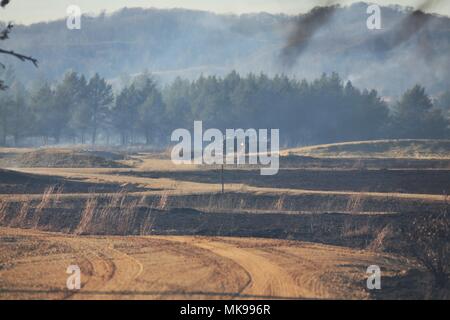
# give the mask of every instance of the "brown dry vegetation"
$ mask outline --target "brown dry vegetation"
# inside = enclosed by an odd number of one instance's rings
[[[307,156],[341,158],[400,158],[405,159],[409,158],[418,159],[450,159],[450,140],[437,140],[403,139],[401,140],[385,140],[363,141],[337,143],[333,144],[328,144],[313,146],[291,149],[283,151],[283,155],[291,154]]]
[[[281,170],[277,176],[262,177],[254,166],[239,168],[227,166],[225,172],[225,194],[220,193],[220,177],[217,166],[174,166],[165,153],[153,153],[146,150],[112,150],[54,149],[38,150],[0,149],[0,165],[24,166],[20,159],[31,159],[28,167],[0,170],[0,298],[151,298],[278,298],[448,298],[448,289],[437,293],[432,290],[433,277],[411,255],[408,259],[397,232],[411,222],[448,209],[450,159],[446,155],[447,141],[381,141],[310,147],[308,152],[318,158],[305,157],[303,151],[281,158]],[[73,262],[80,265],[83,275],[83,289],[76,293],[65,290],[65,268]],[[365,289],[365,269],[372,264],[382,265],[384,291],[370,292]],[[361,152],[371,158],[359,158]]]
[[[382,267],[386,278],[403,277],[411,266],[408,262],[391,255],[316,244],[292,241],[246,238],[186,237],[82,237],[15,229],[0,228],[0,298],[5,299],[166,299],[285,298],[291,299],[324,298],[368,299],[372,296],[365,286],[367,266],[376,263]],[[81,291],[68,291],[65,286],[67,277],[66,268],[74,264],[80,265],[82,286]],[[419,283],[409,282],[395,293],[398,299],[417,291]]]
[[[117,161],[124,160],[125,156],[123,154],[104,151],[92,151],[72,149],[56,148],[45,149],[29,150],[25,152],[20,152],[12,153],[0,152],[0,165],[7,167],[31,167],[74,168],[87,168],[91,167],[98,168],[109,168],[126,167],[126,165]]]

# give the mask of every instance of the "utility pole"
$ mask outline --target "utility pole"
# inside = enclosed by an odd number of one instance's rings
[[[221,167],[221,193],[224,194],[224,165],[226,157],[226,135],[223,139],[222,144],[223,142],[222,149],[222,159],[223,159]]]
[[[222,195],[224,192],[224,164],[222,164],[221,167],[221,181],[222,191]]]

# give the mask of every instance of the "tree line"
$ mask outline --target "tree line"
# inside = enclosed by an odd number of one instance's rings
[[[195,120],[202,120],[205,128],[212,127],[222,130],[229,128],[275,128],[280,129],[280,141],[283,146],[291,146],[342,141],[379,139],[384,138],[449,138],[449,123],[450,96],[448,92],[435,100],[428,96],[424,88],[418,85],[405,92],[398,100],[389,104],[374,90],[358,89],[349,81],[345,82],[335,73],[324,75],[312,81],[293,79],[283,75],[269,77],[264,74],[249,74],[244,77],[233,71],[224,77],[202,76],[193,81],[179,78],[161,88],[150,73],[143,73],[116,90],[99,73],[89,78],[72,71],[66,73],[61,81],[54,83],[43,80],[35,83],[28,88],[15,78],[13,70],[7,69],[2,76],[9,84],[9,89],[0,93],[0,145],[43,145],[64,143],[91,144],[144,144],[156,146],[166,146],[170,141],[171,132],[177,128],[191,129]]]

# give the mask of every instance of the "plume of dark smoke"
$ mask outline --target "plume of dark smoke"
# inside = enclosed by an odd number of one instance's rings
[[[323,26],[327,24],[335,12],[339,5],[334,5],[330,6],[321,6],[313,8],[309,13],[298,17],[294,31],[289,37],[286,45],[283,49],[281,55],[283,64],[288,67],[292,66],[300,55],[303,53],[314,34]]]
[[[431,8],[435,4],[442,1],[440,0],[427,0],[421,2],[414,10],[409,13],[399,22],[391,28],[382,33],[370,38],[367,40],[351,48],[346,51],[369,51],[380,57],[384,58],[386,54],[392,51],[409,40],[415,35],[419,35],[419,48],[423,52],[428,52],[432,49],[426,46],[430,43],[429,42],[426,35],[422,35],[419,33],[426,25],[429,21],[433,19],[433,15],[425,13],[424,10]]]
[[[424,13],[424,10],[428,9],[442,0],[425,0],[396,25],[382,34],[377,35],[355,46],[351,46],[349,51],[361,50],[374,52],[378,55],[384,55],[409,40],[423,28],[432,17],[432,15]],[[294,32],[290,35],[281,55],[283,65],[288,67],[292,66],[305,50],[313,36],[320,28],[328,23],[337,9],[341,7],[338,5],[328,5],[333,2],[329,0],[327,5],[313,8],[307,15],[299,16]],[[422,39],[421,43],[427,43],[426,39]]]
[[[381,54],[389,52],[409,40],[422,29],[432,17],[432,15],[428,14],[423,11],[431,6],[437,0],[429,0],[424,2],[409,14],[390,30],[378,36],[370,42],[366,44],[367,48]]]

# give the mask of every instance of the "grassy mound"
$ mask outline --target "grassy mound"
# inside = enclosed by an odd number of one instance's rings
[[[335,157],[350,158],[412,158],[435,159],[445,159],[450,158],[450,140],[411,140],[383,140],[363,141],[349,142],[311,146],[299,148],[284,150],[281,155],[292,155],[329,158]]]
[[[22,167],[43,167],[66,168],[111,168],[126,167],[126,166],[117,162],[117,160],[122,160],[124,157],[119,154],[109,152],[87,151],[82,151],[66,149],[43,149],[23,153],[10,160],[10,163],[15,166]]]

